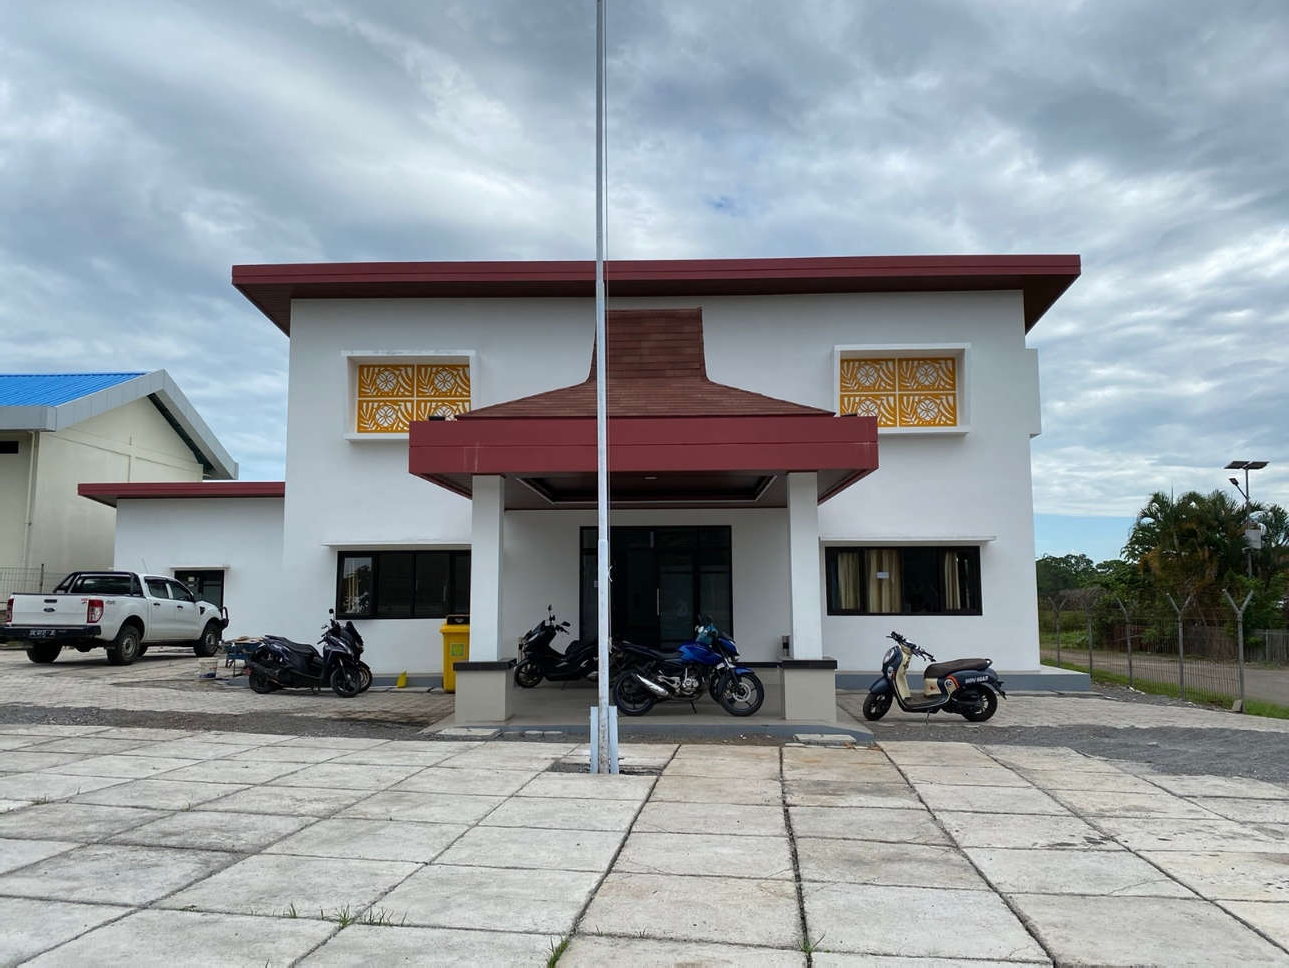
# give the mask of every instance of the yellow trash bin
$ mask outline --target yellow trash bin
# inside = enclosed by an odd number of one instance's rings
[[[470,631],[468,614],[447,615],[440,629],[443,641],[443,687],[445,692],[455,693],[455,663],[468,660]]]

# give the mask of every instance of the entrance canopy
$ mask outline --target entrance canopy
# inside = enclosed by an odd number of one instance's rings
[[[787,473],[817,472],[817,500],[824,501],[877,468],[876,418],[846,416],[716,383],[706,377],[700,309],[610,311],[607,335],[610,491],[614,507],[785,507]],[[506,509],[594,507],[596,495],[595,355],[585,382],[477,410],[452,421],[413,422],[410,429],[409,471],[457,493],[470,497],[475,475],[504,476]]]

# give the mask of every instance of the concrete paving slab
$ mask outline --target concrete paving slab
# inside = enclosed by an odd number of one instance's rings
[[[339,912],[357,913],[418,868],[415,863],[260,854],[247,858],[161,902],[160,907],[185,910],[222,911],[247,914],[284,915],[293,906],[300,917],[334,916]]]
[[[1242,822],[1257,823],[1273,823],[1282,824],[1289,823],[1289,798],[1280,800],[1198,797],[1191,800],[1194,804],[1224,818]]]
[[[1036,770],[1020,768],[1019,772],[1036,786],[1046,790],[1068,790],[1119,793],[1160,793],[1165,791],[1147,781],[1123,772],[1083,772],[1075,770],[1054,769]]]
[[[782,785],[778,779],[751,780],[680,775],[667,775],[658,778],[649,799],[655,802],[679,802],[721,804],[739,804],[772,806],[782,804]]]
[[[796,888],[791,880],[679,876],[612,872],[606,877],[580,925],[580,932],[714,942],[737,939],[743,944],[798,949],[801,944]]]
[[[1170,851],[1146,851],[1143,856],[1202,896],[1210,899],[1279,902],[1289,902],[1289,853],[1259,853],[1228,851]]]
[[[33,805],[27,808],[0,815],[0,837],[47,839],[52,833],[61,838],[85,842],[97,840],[165,816],[166,812],[148,809],[59,802]]]
[[[313,822],[315,818],[262,814],[234,814],[200,810],[181,811],[108,838],[111,843],[130,844],[247,853],[259,850]]]
[[[195,764],[196,760],[188,758],[155,757],[120,754],[106,754],[81,759],[45,769],[49,772],[55,772],[60,774],[104,777],[139,778],[165,773]]]
[[[1285,963],[1286,953],[1278,949],[1214,905],[1202,900],[1146,897],[1094,897],[1015,894],[1010,898],[1061,964],[1136,965],[1177,965],[1180,953],[1221,953],[1218,959],[1228,964],[1265,963]],[[1113,926],[1113,930],[1089,930],[1090,925]],[[1197,960],[1211,963],[1214,954],[1206,954]]]
[[[786,836],[782,806],[723,805],[718,808],[706,803],[660,802],[650,801],[644,806],[634,827],[634,831],[689,833],[708,830],[721,837],[729,835]]]
[[[624,831],[630,827],[640,806],[638,801],[562,798],[516,797],[505,801],[480,821],[484,826],[541,827],[568,830],[572,829]]]
[[[1226,820],[1197,820],[1191,819],[1098,817],[1097,825],[1130,849],[1136,851],[1241,851],[1276,854],[1289,852],[1286,845],[1266,835],[1253,826]]]
[[[670,968],[683,965],[700,966],[707,968],[743,968],[748,965],[755,965],[759,968],[804,968],[806,962],[804,953],[772,948],[756,948],[737,945],[697,943],[635,938],[577,935],[559,959],[560,968],[599,968],[604,965],[631,965],[640,968]]]
[[[1045,960],[1043,951],[999,897],[988,891],[913,888],[869,885],[807,883],[802,888],[808,933],[822,950],[953,959]],[[936,925],[953,925],[953,930],[935,930]],[[929,930],[909,930],[914,925],[923,925]]]
[[[395,924],[423,925],[491,930],[502,924],[515,931],[563,935],[567,933],[599,878],[599,871],[519,870],[434,864],[421,869],[381,900],[380,907],[389,912]]]
[[[0,777],[0,797],[17,800],[47,800],[62,799],[126,783],[123,778],[104,778],[69,776],[59,774],[37,773],[15,773]]]
[[[1076,814],[1087,816],[1144,817],[1215,819],[1218,815],[1185,799],[1161,791],[1156,793],[1129,793],[1117,792],[1060,790],[1053,792],[1053,796],[1072,809]]]
[[[161,742],[146,743],[135,745],[128,752],[134,755],[184,758],[198,761],[233,757],[260,748],[246,744],[215,743],[200,737],[195,737]]]
[[[455,794],[427,794],[422,792],[389,790],[372,795],[341,811],[339,816],[346,817],[413,822],[472,824],[484,817],[502,803],[505,798]]]
[[[3,813],[24,807],[32,805],[32,801],[9,799],[0,799],[0,813]]]
[[[784,766],[783,776],[786,781],[809,779],[817,782],[826,781],[848,783],[854,786],[905,784],[905,778],[895,766],[888,762],[884,764],[869,764],[865,763],[843,764],[839,763],[814,769]]]
[[[338,763],[351,763],[375,765],[413,765],[423,767],[431,766],[460,753],[450,748],[439,749],[439,744],[423,742],[400,741],[387,743],[377,747],[344,753],[331,762]]]
[[[1220,906],[1254,927],[1282,947],[1289,948],[1289,904],[1285,903],[1242,901],[1223,901]]]
[[[328,749],[323,747],[284,746],[280,745],[264,745],[248,750],[243,757],[247,761],[261,763],[283,763],[306,764],[326,762],[338,759],[345,754],[345,750]]]
[[[87,754],[44,752],[35,752],[27,748],[6,751],[4,757],[5,768],[13,772],[22,772],[43,770],[55,767],[70,765],[87,758]]]
[[[811,956],[811,964],[823,968],[846,968],[850,966],[863,966],[867,968],[965,968],[1014,968],[1018,964],[1033,964],[1052,965],[1049,959],[1030,961],[1018,959],[1003,961],[973,959],[969,963],[958,959],[890,957],[816,950]]]
[[[793,807],[789,811],[795,836],[879,841],[896,843],[947,844],[948,840],[926,810],[836,807]]]
[[[711,759],[727,759],[745,762],[758,762],[776,764],[780,761],[781,753],[779,746],[754,746],[720,745],[705,743],[683,743],[675,748],[674,758],[679,760],[694,759],[706,760]]]
[[[477,826],[467,832],[437,859],[438,863],[456,866],[478,866],[506,868],[584,870],[604,872],[609,866],[625,835],[618,831],[580,830],[557,830],[546,828],[500,827]]]
[[[898,783],[862,784],[846,781],[802,779],[792,779],[784,781],[784,795],[788,804],[798,806],[868,807],[923,810],[924,806],[913,789],[901,779]]]
[[[77,936],[87,930],[128,912],[129,908],[95,904],[85,904],[11,897],[0,897],[0,923],[5,927],[0,932],[0,965],[15,965],[28,959],[43,951]]]
[[[980,749],[1006,766],[1022,771],[1044,771],[1118,774],[1122,772],[1118,767],[1106,760],[1086,755],[1065,747],[1037,747],[985,745]]]
[[[30,745],[23,747],[29,752],[47,752],[70,753],[88,755],[119,753],[149,745],[146,741],[107,738],[91,735],[82,737],[64,737],[51,740],[42,740],[36,745]],[[6,748],[0,743],[0,749]]]
[[[960,853],[945,847],[903,843],[896,844],[854,840],[824,839],[798,836],[796,842],[798,861],[803,881],[859,883],[899,886],[938,887],[988,891],[988,886]]]
[[[447,929],[443,928],[366,926],[354,924],[347,927],[301,963],[307,966],[338,966],[342,968],[382,968],[387,965],[425,965],[431,959],[437,965],[542,965],[560,941],[558,937],[546,934]],[[565,964],[567,951],[559,963]]]
[[[32,840],[0,838],[0,873],[12,871],[79,846],[77,842],[53,840]]]
[[[1120,846],[1111,839],[1078,818],[1041,815],[1002,814],[938,811],[937,817],[961,847],[1029,848],[1045,848],[1093,850],[1121,850]]]
[[[307,764],[298,763],[258,762],[242,758],[231,760],[202,761],[167,774],[166,780],[225,783],[248,785],[264,783],[306,768]]]
[[[666,766],[679,748],[678,744],[654,743],[628,743],[619,745],[619,761],[622,766],[660,769]],[[583,744],[578,746],[567,756],[560,759],[565,762],[574,760],[584,763],[589,762],[589,745]]]
[[[894,762],[902,767],[941,766],[998,767],[996,762],[971,744],[952,742],[946,743],[911,741],[888,742],[883,740],[880,745],[881,750]]]
[[[946,785],[919,782],[915,785],[918,793],[931,810],[949,810],[991,813],[1069,815],[1070,811],[1047,794],[1034,788]]]
[[[204,804],[203,809],[216,812],[271,813],[293,816],[327,817],[369,795],[367,791],[352,791],[297,787],[234,787],[229,793]],[[221,784],[193,784],[197,786],[217,787]],[[163,782],[159,781],[135,781],[140,782]]]
[[[10,750],[40,745],[48,741],[46,737],[12,734],[0,734],[0,750]]]
[[[417,773],[422,768],[414,766],[368,765],[324,763],[307,766],[298,771],[268,782],[271,786],[298,786],[340,789],[365,789],[375,791],[387,788]]]
[[[432,860],[468,829],[465,824],[418,823],[397,821],[346,818],[317,821],[305,829],[267,848],[266,853],[380,860],[401,860],[425,863]]]
[[[147,741],[163,741],[179,739],[197,735],[209,735],[205,733],[199,734],[193,731],[147,727],[110,727],[97,729],[95,735],[107,738]]]
[[[304,919],[269,919],[225,914],[162,910],[144,910],[94,930],[38,958],[29,964],[44,968],[134,964],[180,965],[193,963],[197,951],[203,964],[256,966],[288,965],[324,941],[336,928],[332,922]]]
[[[510,796],[536,776],[538,771],[533,769],[513,770],[430,767],[395,785],[392,789],[398,791],[496,796]]]
[[[675,776],[680,775],[740,779],[778,779],[780,775],[778,762],[737,759],[726,757],[716,757],[704,758],[693,756],[683,759],[673,758],[663,770],[662,776]]]
[[[656,779],[650,776],[575,774],[546,772],[538,774],[515,793],[519,797],[568,797],[582,799],[607,799],[640,801],[648,797]]]
[[[202,783],[147,778],[133,781],[117,780],[102,788],[73,797],[71,802],[116,806],[131,806],[163,810],[185,810],[222,796],[247,789],[244,785],[234,784]]]
[[[48,724],[36,724],[16,724],[0,726],[0,734],[12,734],[57,737],[89,735],[104,732],[107,728],[103,726]]]
[[[768,836],[714,837],[709,834],[654,833],[637,831],[630,834],[614,867],[617,872],[757,878],[762,879],[791,879],[794,875],[787,836]]]
[[[1282,800],[1289,798],[1289,787],[1244,777],[1202,776],[1148,774],[1141,777],[1167,791],[1181,796],[1198,797],[1206,796]]]
[[[1118,895],[1192,897],[1192,893],[1180,884],[1137,856],[1126,851],[1055,851],[1048,849],[1001,849],[967,848],[966,853],[998,890],[1005,893],[1082,894],[1109,896]]]
[[[933,766],[921,765],[904,767],[904,772],[907,779],[914,783],[925,783],[962,785],[1030,787],[1029,781],[1014,771],[996,765],[977,767],[947,766]]]
[[[785,771],[824,771],[839,766],[863,765],[882,766],[889,766],[891,761],[882,750],[874,748],[854,747],[839,749],[809,747],[805,748],[786,746],[781,750],[782,760]]]
[[[273,745],[285,748],[317,748],[342,753],[348,751],[366,750],[390,744],[389,740],[359,737],[319,736],[289,736],[281,739]]]
[[[227,865],[234,855],[210,851],[182,851],[151,847],[97,844],[58,854],[25,868],[0,876],[0,894],[134,905],[146,904],[204,877]]]

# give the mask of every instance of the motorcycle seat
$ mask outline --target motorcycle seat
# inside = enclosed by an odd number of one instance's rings
[[[965,658],[963,659],[933,663],[927,666],[923,673],[925,680],[935,679],[956,672],[972,670],[982,670],[988,668],[992,663],[992,659],[982,658]]]
[[[304,643],[295,642],[285,638],[276,636],[266,637],[272,643],[280,645],[286,648],[290,651],[306,655],[316,655],[316,650],[313,645]]]

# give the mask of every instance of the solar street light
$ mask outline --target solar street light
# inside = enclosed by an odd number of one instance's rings
[[[1248,569],[1248,576],[1252,579],[1252,552],[1255,546],[1261,547],[1261,529],[1249,520],[1251,500],[1249,490],[1249,472],[1262,469],[1268,465],[1268,461],[1258,460],[1234,460],[1225,465],[1225,469],[1244,470],[1244,485],[1242,489],[1236,477],[1227,478],[1242,495],[1245,501],[1246,519],[1246,550]],[[1252,538],[1256,531],[1256,541]]]

